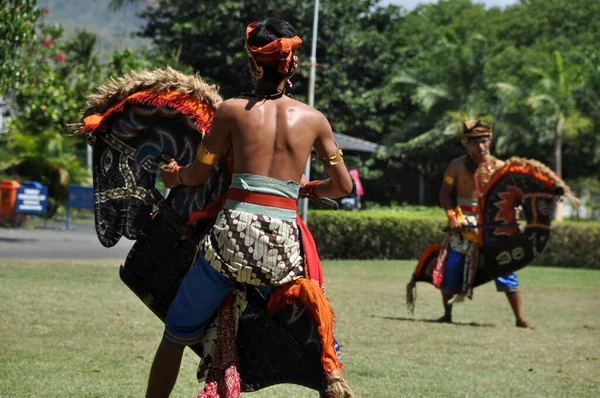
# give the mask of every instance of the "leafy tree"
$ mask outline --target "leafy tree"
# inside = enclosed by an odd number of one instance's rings
[[[50,214],[55,211],[58,203],[66,199],[68,183],[82,183],[89,177],[84,159],[85,147],[83,140],[65,136],[64,122],[80,120],[80,111],[89,90],[102,76],[100,65],[93,55],[94,37],[84,32],[63,43],[61,39],[63,31],[60,25],[42,25],[37,26],[37,34],[41,39],[29,47],[24,57],[20,58],[19,69],[35,71],[29,79],[14,86],[14,99],[11,105],[17,113],[8,119],[7,131],[1,135],[0,168],[7,173],[19,175],[24,179],[38,181],[49,186],[49,194],[51,201]],[[82,154],[78,159],[77,153]]]
[[[581,176],[589,176],[596,179],[597,183],[600,184],[600,176],[598,172],[600,169],[600,134],[597,133],[600,128],[600,51],[592,49],[582,49],[577,51],[575,59],[585,69],[585,81],[574,90],[574,95],[577,105],[578,110],[584,115],[588,116],[593,121],[593,126],[587,130],[579,132],[575,140],[567,140],[566,145],[566,155],[568,159],[569,168],[573,170],[577,170],[577,174]]]
[[[58,204],[67,199],[68,191],[68,184],[85,181],[88,177],[87,169],[83,167],[75,152],[72,141],[56,130],[46,130],[40,134],[34,135],[23,133],[15,133],[2,135],[0,141],[5,150],[0,152],[0,167],[8,174],[23,176],[27,180],[37,181],[49,188],[49,204],[48,213],[51,217],[56,211]],[[16,120],[12,126],[20,131],[19,127],[21,120]]]
[[[6,133],[0,136],[0,170],[27,180],[35,180],[48,185],[51,204],[50,213],[56,209],[56,205],[67,198],[68,183],[89,183],[90,176],[86,164],[86,144],[82,136],[69,136],[65,124],[79,121],[87,96],[95,86],[102,84],[108,76],[120,76],[137,68],[151,68],[156,64],[144,56],[128,50],[115,52],[107,64],[103,64],[97,54],[97,36],[84,31],[78,31],[68,40],[63,40],[63,28],[57,24],[45,24],[40,22],[35,28],[37,41],[31,44],[17,64],[19,70],[35,71],[28,79],[14,85],[11,106],[16,114],[8,119]],[[157,62],[166,60],[159,57]]]
[[[539,69],[533,69],[534,73],[540,77],[527,102],[535,110],[542,110],[554,123],[554,170],[562,176],[562,150],[565,128],[570,127],[575,131],[588,126],[587,120],[584,120],[576,109],[576,104],[574,98],[574,91],[583,81],[583,71],[580,65],[575,65],[565,68],[563,56],[558,50],[554,54],[554,62],[549,72]]]
[[[28,73],[19,67],[23,52],[29,45],[37,40],[35,25],[42,17],[45,11],[37,7],[37,0],[5,0],[0,3],[0,44],[0,97],[6,94],[11,87],[17,82],[22,80]]]
[[[391,44],[386,38],[393,20],[398,17],[398,9],[393,7],[384,9],[375,9],[376,1],[364,0],[344,1],[322,3],[319,16],[319,27],[317,47],[317,71],[315,101],[316,108],[324,112],[332,122],[334,130],[362,138],[379,140],[390,123],[398,123],[394,116],[398,109],[388,109],[383,101],[372,90],[381,85],[388,70],[396,66],[392,57]],[[312,33],[313,5],[300,0],[256,2],[246,0],[236,1],[186,1],[166,0],[160,3],[160,7],[148,9],[143,15],[148,21],[141,35],[151,38],[160,51],[166,54],[178,51],[180,63],[192,65],[202,76],[218,83],[222,96],[231,97],[252,89],[251,80],[247,72],[247,58],[244,48],[244,32],[248,23],[274,15],[290,22],[305,42],[298,52],[301,63],[295,76],[293,94],[302,100],[306,98],[308,88],[309,60]]]
[[[389,84],[382,90],[408,88],[416,108],[407,118],[402,129],[387,135],[389,142],[394,143],[400,156],[420,165],[421,173],[438,173],[445,168],[448,161],[463,151],[459,146],[449,146],[449,142],[456,139],[461,130],[462,120],[489,115],[489,102],[486,96],[487,85],[484,74],[488,48],[486,39],[477,33],[464,42],[452,31],[446,31],[427,55],[421,66],[407,72],[401,72],[391,77]],[[432,158],[431,153],[439,154]]]
[[[600,2],[593,0],[566,2],[562,0],[522,0],[513,6],[487,9],[471,0],[447,0],[421,5],[409,12],[401,7],[382,7],[379,1],[343,1],[321,2],[317,54],[316,107],[328,116],[335,131],[385,144],[394,149],[390,158],[355,163],[362,171],[369,162],[385,168],[386,179],[371,186],[382,197],[391,197],[399,159],[402,171],[415,170],[433,182],[450,158],[464,152],[460,145],[449,145],[455,138],[460,121],[469,117],[481,117],[494,124],[497,154],[502,157],[518,155],[557,164],[557,147],[568,177],[597,175],[599,139],[596,130],[600,125],[597,103],[593,54],[600,54],[598,42]],[[142,14],[147,22],[140,35],[152,40],[163,59],[177,58],[179,65],[188,65],[219,84],[224,97],[231,97],[251,88],[243,45],[243,33],[247,23],[270,16],[276,16],[290,21],[305,42],[299,52],[301,64],[294,80],[294,95],[301,100],[306,99],[313,11],[313,2],[271,0],[258,3],[245,0],[206,1],[178,0],[147,1],[135,0],[112,0],[113,5],[136,3],[151,6]],[[560,74],[555,52],[569,54],[581,47],[587,48],[586,56],[568,58]],[[115,61],[114,71],[125,70],[117,65],[132,55],[123,52]],[[581,71],[581,80],[572,78]]]

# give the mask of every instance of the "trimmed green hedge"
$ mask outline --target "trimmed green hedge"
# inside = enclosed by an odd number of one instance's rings
[[[441,241],[443,234],[442,230],[446,225],[445,220],[431,217],[422,219],[412,216],[381,212],[370,212],[326,211],[309,211],[309,226],[318,247],[319,254],[322,259],[417,259],[421,253],[429,244]],[[550,242],[535,263],[539,265],[563,267],[600,269],[600,223],[560,223],[553,226]]]
[[[535,261],[535,265],[541,265],[570,268],[583,268],[600,269],[600,223],[561,223],[553,225],[549,243],[541,254]]]

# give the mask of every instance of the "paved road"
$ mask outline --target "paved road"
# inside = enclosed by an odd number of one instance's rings
[[[106,248],[100,244],[96,236],[93,224],[73,224],[71,230],[59,230],[65,223],[59,224],[48,223],[47,229],[12,229],[0,228],[0,259],[120,259],[124,261],[134,242],[123,238],[112,248]]]

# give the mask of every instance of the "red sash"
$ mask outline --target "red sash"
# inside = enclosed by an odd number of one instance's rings
[[[305,266],[306,277],[319,285],[324,290],[324,281],[322,269],[315,242],[309,230],[300,217],[296,214],[296,221],[301,233],[302,245],[305,258]],[[227,198],[236,201],[279,208],[296,211],[296,200],[292,198],[287,198],[275,195],[252,192],[237,188],[230,188],[227,194]]]
[[[478,211],[478,206],[476,205],[461,205],[459,206],[463,213],[477,213]]]

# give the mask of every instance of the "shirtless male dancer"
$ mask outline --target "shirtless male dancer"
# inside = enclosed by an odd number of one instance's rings
[[[261,286],[280,286],[303,277],[303,264],[296,221],[295,201],[301,193],[333,198],[348,195],[352,189],[352,181],[336,143],[329,122],[320,112],[283,94],[286,81],[295,71],[298,61],[295,52],[302,42],[290,24],[282,20],[272,18],[249,25],[246,31],[246,46],[250,71],[256,88],[253,93],[224,101],[217,110],[209,132],[199,146],[197,160],[182,168],[174,160],[164,157],[169,163],[161,167],[161,175],[167,189],[182,185],[197,185],[206,182],[210,170],[230,141],[233,148],[234,169],[227,201],[210,232],[201,243],[198,258],[184,279],[166,317],[165,332],[155,357],[148,382],[147,397],[168,397],[175,384],[185,346],[198,343],[208,321],[237,282]],[[309,182],[302,186],[303,170],[314,145],[330,179]],[[264,204],[244,200],[250,196],[263,198]]]
[[[477,237],[462,225],[457,213],[459,209],[464,217],[463,223],[476,226],[477,222],[478,201],[482,184],[476,175],[476,169],[484,162],[489,170],[495,170],[504,166],[503,162],[489,155],[492,135],[492,127],[479,120],[470,120],[463,123],[463,144],[467,150],[468,154],[452,160],[447,168],[439,195],[439,199],[442,206],[446,211],[451,236],[450,237],[441,289],[445,313],[439,322],[452,322],[452,308],[451,299],[460,292],[463,281],[465,262],[473,245],[477,244]],[[510,273],[495,280],[497,291],[506,293],[507,297],[515,316],[517,327],[534,328],[525,318],[523,312],[518,280],[515,273]],[[458,209],[453,208],[452,204],[451,191],[456,185]]]

